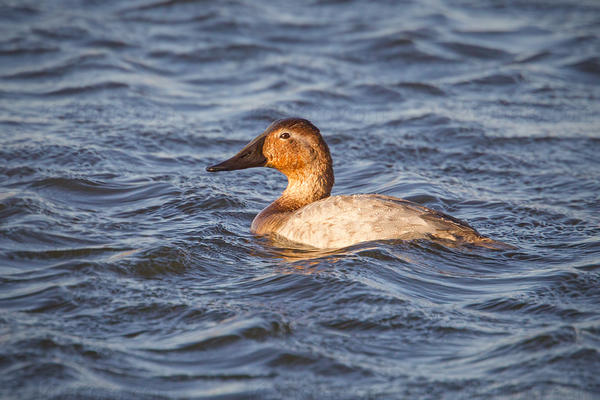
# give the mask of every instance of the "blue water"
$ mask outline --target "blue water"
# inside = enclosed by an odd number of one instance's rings
[[[598,1],[311,1],[307,3],[255,1],[24,1],[0,3],[0,399],[595,399],[600,398],[600,7]],[[253,216],[278,196],[287,183],[284,176],[267,168],[212,174],[204,168],[231,156],[278,117],[306,117],[320,128],[332,152],[336,177],[334,194],[379,193],[405,198],[466,220],[483,234],[518,247],[508,251],[446,247],[426,241],[370,243],[327,253],[286,250],[248,232]]]

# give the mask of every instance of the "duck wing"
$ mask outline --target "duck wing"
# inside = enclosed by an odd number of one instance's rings
[[[463,221],[406,200],[388,196],[368,194],[344,196],[332,196],[310,204],[296,211],[279,227],[275,233],[289,240],[319,248],[337,248],[346,247],[357,243],[376,240],[429,238],[438,234],[445,239],[452,239],[451,231],[463,231],[472,235],[480,236],[476,231]]]
[[[509,249],[515,247],[484,237],[464,221],[446,214],[406,200],[389,196],[370,194],[359,194],[361,195],[332,196],[310,204],[296,211],[276,230],[275,234],[281,236],[290,241],[318,248],[341,248],[368,241],[399,239],[404,240],[423,239],[436,239],[452,245],[469,243],[493,249]]]

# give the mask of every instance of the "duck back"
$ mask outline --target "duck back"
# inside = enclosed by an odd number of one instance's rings
[[[430,239],[435,238],[443,240],[481,244],[492,240],[482,236],[473,228],[463,221],[409,201],[393,197],[373,194],[361,194],[357,195],[345,195],[328,197],[310,204],[289,215],[274,233],[291,241],[317,248],[340,248],[367,241],[398,239],[405,240],[424,238]]]

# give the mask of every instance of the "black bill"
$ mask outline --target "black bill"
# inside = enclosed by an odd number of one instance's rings
[[[266,133],[263,133],[247,145],[233,157],[220,163],[206,168],[208,172],[228,171],[265,166],[267,161],[263,154],[263,147],[266,136]]]

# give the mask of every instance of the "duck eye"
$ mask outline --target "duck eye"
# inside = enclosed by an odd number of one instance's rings
[[[290,135],[288,132],[285,132],[281,133],[279,137],[282,139],[287,139],[291,136]]]

